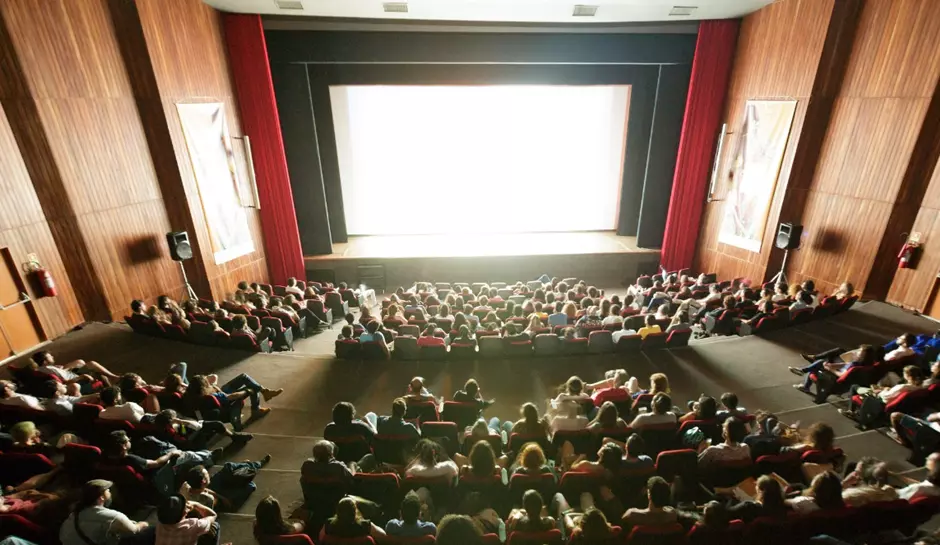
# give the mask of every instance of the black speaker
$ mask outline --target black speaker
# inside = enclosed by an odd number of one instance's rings
[[[184,231],[180,232],[170,232],[166,234],[167,242],[169,247],[171,258],[176,261],[182,261],[190,259],[193,257],[192,250],[188,237],[188,233]]]
[[[775,244],[777,248],[784,249],[797,249],[800,245],[800,241],[803,229],[803,226],[790,223],[781,223],[778,228]]]

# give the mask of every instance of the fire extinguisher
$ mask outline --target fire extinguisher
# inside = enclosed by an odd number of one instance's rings
[[[918,244],[913,242],[907,241],[902,247],[898,255],[898,269],[904,269],[911,268],[915,252],[918,247]]]
[[[53,297],[57,296],[57,289],[53,278],[50,272],[46,269],[36,260],[32,260],[23,265],[28,274],[34,275],[36,282],[42,291],[43,297]]]

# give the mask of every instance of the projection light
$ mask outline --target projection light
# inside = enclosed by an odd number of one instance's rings
[[[598,6],[594,5],[575,5],[573,11],[572,15],[577,17],[590,16],[595,16]]]
[[[383,8],[384,12],[389,13],[408,13],[408,4],[405,2],[383,2]]]
[[[681,6],[677,5],[673,6],[669,13],[669,16],[690,16],[698,8],[695,6]]]

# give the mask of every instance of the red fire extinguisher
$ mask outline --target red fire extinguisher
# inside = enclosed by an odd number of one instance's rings
[[[898,255],[898,269],[904,269],[911,268],[915,252],[919,244],[913,242],[907,241],[902,247]]]
[[[35,276],[36,282],[42,291],[43,297],[53,297],[57,296],[57,289],[53,278],[50,272],[46,269],[36,260],[32,260],[24,265],[27,273]]]

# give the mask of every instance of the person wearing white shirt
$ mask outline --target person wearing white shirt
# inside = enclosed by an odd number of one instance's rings
[[[721,462],[745,460],[751,460],[749,445],[742,443],[747,434],[747,430],[744,422],[732,416],[724,421],[722,433],[725,442],[708,447],[698,455],[699,468],[705,468],[717,462]]]
[[[73,396],[67,395],[67,388],[65,384],[50,379],[41,385],[41,393],[43,397],[42,404],[46,411],[47,410],[63,416],[69,416],[73,414],[74,403],[82,402],[92,402],[98,400],[98,395],[94,394],[83,396]]]
[[[630,336],[638,334],[636,330],[628,327],[628,322],[624,321],[622,324],[622,329],[619,330],[612,333],[611,337],[614,344],[618,343],[620,339],[625,336]]]
[[[92,393],[90,388],[95,378],[89,373],[95,373],[107,381],[119,379],[120,376],[112,372],[97,362],[78,359],[61,365],[57,364],[52,354],[46,351],[38,351],[31,356],[39,371],[53,375],[70,386],[70,395],[78,395],[80,390],[86,394]]]
[[[92,543],[99,545],[116,545],[125,538],[133,537],[136,543],[154,543],[155,531],[147,522],[134,522],[121,512],[110,509],[112,482],[101,479],[96,479],[87,482],[83,487],[81,500],[78,506],[60,527],[59,539],[63,545],[88,545]]]
[[[919,481],[900,475],[896,475],[909,484],[898,490],[898,498],[910,501],[921,497],[936,496],[940,496],[940,453],[935,452],[930,454],[927,458],[925,466],[927,470],[927,478],[923,481]]]
[[[799,291],[795,299],[795,302],[790,305],[789,310],[792,311],[809,308],[813,305],[813,296],[809,292],[803,291]]]
[[[124,420],[133,423],[139,423],[145,414],[145,410],[138,404],[131,402],[123,402],[119,388],[111,387],[100,392],[100,399],[105,408],[99,413],[99,418],[115,420]]]
[[[643,427],[662,424],[679,424],[676,415],[670,411],[672,407],[671,399],[669,395],[663,393],[659,393],[654,396],[651,404],[652,412],[641,413],[630,423],[629,427],[635,429],[643,428]]]
[[[621,305],[612,305],[610,311],[610,315],[604,318],[602,322],[603,325],[620,324],[624,321],[621,315]]]
[[[36,397],[30,395],[22,394],[16,392],[16,386],[13,382],[6,380],[0,380],[0,404],[22,407],[37,410],[44,410],[42,405]]]

